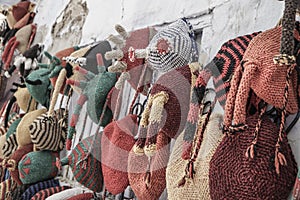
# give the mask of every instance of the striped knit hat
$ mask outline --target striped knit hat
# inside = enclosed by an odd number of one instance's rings
[[[154,153],[156,148],[156,138],[159,131],[165,132],[169,138],[176,138],[180,132],[182,132],[186,122],[186,118],[188,113],[189,93],[191,82],[191,74],[198,70],[199,65],[191,64],[174,69],[164,74],[156,81],[151,90],[150,96],[149,96],[146,107],[142,114],[141,123],[142,128],[139,133],[139,137],[134,147],[134,151],[139,154],[144,153],[150,155]]]
[[[5,162],[2,162],[3,167],[5,167],[9,170],[11,178],[19,185],[21,185],[23,184],[20,179],[19,176],[18,164],[22,157],[28,153],[32,152],[33,150],[33,145],[31,144],[29,144],[23,147],[19,147],[11,156],[10,159],[5,160]]]
[[[48,200],[68,200],[74,196],[85,193],[85,190],[82,188],[77,187],[75,188],[68,189],[52,195],[45,199]]]
[[[182,155],[182,159],[189,159],[192,141],[194,137],[197,125],[198,118],[200,106],[202,100],[204,96],[205,90],[208,82],[211,77],[213,77],[214,86],[215,86],[216,97],[222,107],[224,108],[227,95],[229,91],[231,78],[234,72],[240,64],[247,47],[252,39],[260,33],[256,32],[251,34],[238,37],[230,40],[224,43],[221,47],[217,54],[209,64],[205,66],[203,70],[200,71],[197,80],[192,84],[191,93],[190,105],[189,112],[186,125],[185,124],[184,145]]]
[[[102,191],[103,179],[100,159],[101,155],[101,137],[100,133],[96,133],[95,135],[91,136],[80,141],[67,157],[60,159],[62,160],[57,160],[57,164],[58,168],[60,168],[65,165],[69,165],[73,173],[74,177],[79,183],[93,191],[98,192]]]
[[[89,200],[93,199],[94,195],[93,193],[82,193],[84,194],[79,194],[68,199],[69,200]]]
[[[19,124],[17,128],[16,133],[17,142],[19,146],[24,146],[28,144],[32,143],[30,136],[30,126],[33,121],[39,116],[45,113],[46,113],[47,110],[44,108],[37,110],[30,112],[26,113]]]
[[[8,130],[6,134],[6,141],[3,147],[2,146],[2,151],[3,155],[7,158],[11,156],[12,153],[16,150],[18,146],[16,136],[16,131],[17,127],[19,124],[21,120],[21,118],[20,118],[16,120],[11,124],[11,125]]]
[[[50,81],[48,75],[49,75],[51,71],[48,69],[39,69],[34,71],[33,71],[26,77],[25,82],[26,86],[28,89],[32,97],[39,103],[44,106],[48,108],[49,106],[51,87]]]
[[[59,187],[60,187],[60,184],[58,180],[54,179],[50,179],[45,181],[39,182],[30,186],[22,195],[22,199],[25,200],[29,200],[37,193],[42,190],[44,190],[48,188]]]
[[[16,184],[15,182],[10,179],[8,179],[0,183],[0,199],[2,200],[6,200],[8,196],[10,196],[11,191],[15,189],[17,185]]]
[[[67,190],[71,188],[70,186],[55,186],[57,187],[52,187],[38,191],[30,200],[44,200],[48,197],[54,194],[61,192],[65,190]]]
[[[31,186],[27,184],[22,184],[24,185],[20,185],[16,187],[16,188],[12,190],[9,196],[11,196],[6,199],[8,200],[22,200],[22,195],[26,190],[27,189]]]
[[[78,67],[77,70],[84,74],[88,81],[80,82],[68,79],[67,83],[69,84],[79,86],[82,90],[81,94],[74,109],[69,128],[67,137],[67,141],[66,146],[67,150],[70,150],[71,144],[72,139],[75,132],[75,127],[78,121],[79,116],[83,105],[87,100],[87,112],[90,118],[94,123],[98,124],[102,111],[104,114],[100,125],[104,127],[111,121],[112,117],[112,112],[110,108],[106,106],[109,95],[111,91],[117,80],[117,76],[116,73],[108,72],[106,71],[101,54],[97,54],[98,66],[99,74],[96,75],[82,68]]]
[[[52,178],[56,176],[58,172],[58,170],[56,166],[56,160],[57,154],[50,151],[38,151],[36,152],[31,152],[25,155],[20,161],[18,165],[18,167],[20,178],[23,184],[30,184],[35,183],[46,180]]]
[[[175,22],[169,25],[161,30],[153,37],[147,48],[148,53],[147,58],[151,68],[165,72],[166,72],[172,69],[186,65],[192,61],[193,49],[193,43],[195,43],[190,35],[191,31],[189,22],[183,19],[180,19]]]
[[[128,155],[135,142],[134,137],[136,135],[138,127],[137,122],[137,115],[128,115],[120,120],[112,122],[106,126],[103,132],[101,143],[101,159],[103,175],[105,187],[109,192],[115,195],[121,193],[126,189],[129,184],[127,169]]]

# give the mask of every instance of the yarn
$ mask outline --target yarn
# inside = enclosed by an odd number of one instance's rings
[[[50,180],[39,182],[30,186],[22,195],[22,199],[25,200],[29,200],[37,193],[42,190],[44,190],[48,188],[57,187],[61,186],[60,185],[59,181],[55,179],[50,179]]]

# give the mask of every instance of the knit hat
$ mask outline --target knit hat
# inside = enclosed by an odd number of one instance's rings
[[[44,190],[48,188],[59,187],[60,187],[60,184],[58,180],[54,179],[49,179],[51,180],[42,181],[32,185],[27,189],[26,190],[22,195],[22,199],[25,200],[29,200],[37,193],[42,190]]]
[[[22,195],[26,190],[26,189],[30,187],[30,185],[26,184],[22,184],[24,185],[20,185],[16,187],[16,188],[11,191],[10,195],[7,196],[10,196],[6,199],[11,200],[21,200],[22,196]]]
[[[153,37],[156,33],[156,31],[153,27],[149,27],[137,30],[131,32],[127,32],[121,25],[116,25],[115,29],[118,33],[120,37],[110,35],[108,39],[112,42],[116,44],[117,50],[110,51],[105,54],[105,59],[110,60],[114,59],[116,60],[113,65],[109,67],[109,71],[116,72],[124,72],[120,77],[127,76],[128,81],[133,88],[141,92],[146,95],[147,93],[150,81],[151,81],[152,73],[147,74],[145,77],[141,77],[142,71],[145,66],[145,53],[144,49],[146,48]],[[138,84],[140,83],[140,79],[144,80],[144,84]],[[122,81],[122,78],[119,79]],[[122,85],[121,83],[118,85]]]
[[[1,137],[0,135],[0,147],[2,150],[2,148],[4,145],[6,141],[6,135],[2,135]],[[4,155],[3,155],[2,151],[0,151],[0,161],[2,159],[3,160],[4,159]]]
[[[292,195],[292,199],[299,200],[300,198],[300,171],[298,168],[298,174],[296,179],[295,182]]]
[[[40,69],[33,71],[26,77],[25,82],[26,86],[28,89],[32,97],[39,103],[46,107],[49,107],[49,101],[50,97],[51,87],[50,81],[48,75],[49,75],[51,71],[48,69]]]
[[[192,34],[191,26],[188,21],[183,19],[180,19],[160,30],[158,32],[152,39],[147,47],[148,55],[147,59],[150,65],[153,69],[162,71],[166,72],[172,69],[186,65],[192,61],[193,49],[193,43],[195,43],[194,39],[189,35]]]
[[[10,116],[8,113],[6,114],[7,116],[4,123],[0,128],[0,135],[6,135],[7,132],[12,123],[20,118],[20,115],[15,113],[11,113]]]
[[[8,179],[0,183],[0,199],[2,200],[6,200],[8,196],[10,196],[11,191],[15,189],[16,188],[16,184],[10,179]]]
[[[57,187],[52,187],[45,189],[41,190],[34,195],[30,200],[44,200],[48,197],[54,194],[58,193],[62,191],[67,190],[71,188],[70,186],[55,186]]]
[[[134,150],[137,153],[144,153],[151,155],[155,151],[156,147],[156,138],[159,131],[161,131],[171,138],[176,138],[180,132],[182,132],[185,124],[188,112],[189,92],[191,85],[191,69],[194,73],[198,68],[194,65],[186,65],[172,70],[164,74],[156,81],[151,90],[151,92],[147,102],[147,106],[143,112],[141,121],[140,125],[146,130],[146,135],[144,135],[142,129],[140,130],[139,137],[135,145]]]
[[[3,146],[1,150],[2,150],[2,154],[7,158],[10,157],[13,152],[16,151],[16,150],[18,146],[16,138],[16,131],[17,127],[19,124],[21,120],[21,118],[15,120],[11,125],[8,130],[6,134],[6,141]]]
[[[33,3],[29,1],[21,1],[16,4],[12,6],[12,12],[15,19],[17,21],[21,20],[28,12],[32,12],[35,6],[35,3]]]
[[[74,109],[70,124],[67,139],[66,149],[70,151],[71,141],[75,132],[75,127],[78,121],[78,118],[83,105],[87,100],[87,112],[90,118],[93,122],[98,124],[102,111],[104,114],[100,125],[104,127],[111,121],[112,117],[112,112],[110,108],[106,107],[106,101],[108,97],[111,90],[115,84],[117,80],[116,73],[106,72],[103,63],[102,54],[97,54],[99,74],[96,75],[82,68],[78,67],[76,68],[80,73],[84,74],[87,80],[86,82],[80,82],[68,79],[67,84],[75,85],[81,88],[82,92],[78,100],[77,99],[77,104]]]
[[[30,184],[35,183],[49,179],[54,178],[57,174],[58,170],[55,164],[56,159],[57,155],[55,153],[48,151],[38,151],[36,152],[31,152],[25,155],[21,160],[18,165],[19,172],[20,176],[20,180],[21,180],[23,184]]]
[[[36,109],[36,101],[33,99],[32,98],[27,88],[21,88],[19,86],[14,94],[15,99],[16,97],[16,101],[21,110],[30,112]],[[29,105],[29,109],[28,107]]]
[[[89,200],[93,199],[94,195],[93,193],[82,193],[84,194],[79,194],[68,199],[69,200]]]
[[[76,188],[68,189],[52,195],[46,198],[46,200],[68,200],[68,199],[73,197],[74,196],[81,194],[82,194],[86,191],[83,189],[78,187]]]
[[[2,60],[4,64],[4,69],[8,69],[12,60],[12,58],[14,54],[15,49],[18,49],[20,53],[24,53],[30,46],[34,38],[36,32],[36,28],[37,28],[35,24],[29,24],[23,27],[14,34],[16,35],[11,38],[10,39],[6,45],[4,50],[2,54]]]
[[[2,165],[5,167],[9,170],[11,178],[19,185],[22,185],[22,183],[19,177],[19,173],[18,166],[19,161],[21,160],[24,155],[33,151],[33,146],[32,144],[28,144],[28,145],[21,147],[20,147],[15,151],[12,154],[9,159],[6,159],[5,162],[3,160]]]
[[[98,192],[102,191],[103,181],[100,158],[101,156],[101,136],[99,132],[94,135],[86,138],[80,141],[67,157],[61,159],[60,162],[58,159],[57,163],[58,169],[65,165],[69,165],[73,173],[74,177],[79,183],[93,191]]]
[[[138,127],[137,124],[137,115],[128,115],[120,120],[112,122],[106,126],[103,132],[101,143],[101,158],[102,168],[105,188],[111,193],[115,195],[121,193],[126,189],[129,184],[127,169],[128,155],[135,142],[134,137],[136,135]]]
[[[67,132],[68,114],[65,109],[59,109],[55,111],[54,110],[60,90],[64,83],[65,78],[67,73],[65,69],[61,70],[56,83],[55,88],[52,95],[50,106],[48,112],[43,114],[38,117],[31,123],[29,127],[31,140],[34,145],[34,149],[45,150],[59,151],[63,149],[65,143]]]
[[[168,162],[169,156],[169,148],[170,138],[162,131],[160,131],[157,136],[157,143],[155,152],[152,156],[148,158],[145,154],[141,155],[138,155],[132,151],[130,153],[128,159],[128,174],[129,182],[131,187],[138,199],[159,199],[166,186],[166,167]]]
[[[183,136],[185,135],[182,133],[180,134],[175,143],[168,163],[166,174],[168,197],[169,200],[176,199],[210,199],[209,188],[209,163],[216,149],[221,141],[223,136],[221,126],[222,119],[222,115],[218,114],[213,114],[209,118],[206,113],[200,118],[200,122],[198,124],[198,132],[195,138],[193,145],[192,155],[188,161],[181,158],[182,146],[184,143]]]
[[[29,144],[31,144],[30,130],[30,126],[33,121],[39,116],[45,113],[46,113],[47,110],[44,108],[41,109],[29,112],[26,114],[24,116],[19,124],[17,128],[16,133],[17,142],[20,147]]]

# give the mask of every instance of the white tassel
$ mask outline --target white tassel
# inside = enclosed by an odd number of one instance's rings
[[[105,58],[106,60],[110,60],[114,59],[118,60],[122,58],[123,58],[124,55],[122,51],[118,49],[119,50],[114,50],[106,52],[105,54]]]
[[[127,68],[127,64],[125,62],[121,61],[116,61],[113,66],[108,67],[108,71],[111,72],[116,72],[114,73],[118,72],[122,72],[126,70]]]
[[[121,35],[124,40],[126,40],[129,36],[130,35],[126,32],[125,27],[124,29],[121,25],[117,24],[116,26],[115,24],[115,30]]]
[[[112,42],[119,48],[123,48],[125,45],[125,41],[122,39],[116,36],[112,35],[111,35],[106,39]]]

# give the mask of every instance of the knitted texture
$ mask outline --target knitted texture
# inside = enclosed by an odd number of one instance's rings
[[[3,146],[2,149],[3,156],[7,158],[11,156],[12,153],[16,150],[18,146],[16,138],[16,131],[17,127],[19,124],[21,120],[21,118],[17,119],[10,125],[10,126],[6,134],[6,141]]]
[[[10,192],[16,188],[16,184],[10,179],[8,179],[0,183],[0,199],[2,200],[6,200],[10,193]]]
[[[298,174],[296,179],[295,182],[292,195],[292,199],[295,200],[299,200],[300,198],[300,171],[298,168]]]
[[[210,199],[209,188],[209,163],[217,147],[221,141],[223,136],[222,131],[220,127],[222,120],[222,115],[218,114],[212,114],[206,127],[204,127],[205,129],[200,149],[198,149],[199,153],[194,162],[192,163],[193,177],[187,177],[186,170],[189,166],[189,162],[181,158],[182,146],[184,142],[183,138],[184,134],[180,134],[175,143],[168,163],[166,174],[167,185],[168,199],[192,199],[196,200],[201,199]],[[195,136],[193,154],[196,150],[196,143],[202,138]],[[179,186],[180,181],[185,177],[185,181],[186,181],[184,185]],[[205,120],[206,115],[199,120],[202,122]],[[201,123],[198,125],[201,126]]]
[[[147,156],[143,154],[144,155],[137,155],[135,152],[131,151],[128,158],[128,172],[129,182],[131,187],[138,199],[143,200],[156,200],[160,197],[166,186],[166,167],[168,162],[169,154],[169,148],[170,138],[162,131],[160,131],[157,136],[156,150],[153,156],[149,157],[150,163]]]
[[[22,195],[22,199],[25,200],[29,200],[37,193],[42,190],[44,190],[48,188],[56,187],[60,186],[59,181],[55,179],[51,179],[46,181],[35,183],[37,184],[32,185],[27,189],[26,190]]]
[[[17,103],[21,110],[26,111],[31,111],[35,110],[36,105],[36,101],[33,99],[32,98],[27,88],[22,88],[18,87],[17,91],[14,94],[15,98],[16,96]],[[30,103],[30,107],[29,104]],[[27,107],[29,106],[29,108]],[[30,102],[31,101],[31,104]]]
[[[44,200],[48,197],[52,195],[60,192],[71,188],[70,186],[55,186],[57,187],[52,187],[45,189],[41,190],[34,195],[30,200]]]
[[[286,165],[280,167],[280,173],[278,174],[275,169],[274,160],[275,145],[277,141],[277,134],[278,130],[277,126],[266,117],[263,117],[259,132],[260,132],[255,150],[255,159],[247,158],[245,155],[247,149],[253,140],[253,136],[257,123],[257,115],[255,115],[247,118],[248,129],[243,132],[238,132],[233,135],[226,135],[217,148],[210,162],[209,175],[210,194],[212,199],[283,199],[287,199],[292,188],[297,174],[297,166],[286,137],[283,140],[281,146],[281,152],[285,155]]]
[[[39,116],[45,113],[46,113],[47,110],[44,108],[37,110],[30,112],[26,113],[19,124],[17,128],[16,133],[17,142],[20,147],[32,143],[31,141],[30,132],[30,126],[33,121]]]
[[[6,141],[6,137],[7,136],[3,135],[1,136],[0,137],[0,149],[2,149]],[[0,159],[4,159],[4,156],[1,150],[0,152]]]
[[[52,152],[48,151],[40,151],[36,152],[31,152],[25,155],[20,161],[18,165],[18,167],[20,178],[23,184],[30,184],[42,181],[53,178],[57,175],[58,171],[57,167],[56,166],[56,154]]]
[[[11,191],[10,199],[9,197],[8,200],[22,200],[22,195],[26,190],[27,189],[31,186],[27,184],[23,184],[25,185],[21,185],[17,186],[14,190]]]
[[[51,86],[50,81],[48,75],[50,74],[50,70],[48,69],[39,69],[34,71],[33,71],[26,77],[25,82],[26,86],[28,89],[32,97],[39,103],[48,108],[49,107],[50,97]]]
[[[157,33],[152,39],[149,44],[147,48],[148,52],[148,56],[147,60],[152,68],[166,72],[170,70],[187,64],[191,61],[192,51],[192,39],[189,35],[189,26],[184,20],[180,19],[175,22],[171,24],[159,31]]]
[[[134,137],[136,135],[138,127],[137,122],[137,115],[128,115],[122,119],[117,121],[112,122],[108,125],[104,129],[101,141],[101,148],[102,168],[105,187],[109,192],[115,195],[121,193],[126,189],[129,184],[128,175],[127,171],[128,155],[133,146],[135,142]]]
[[[245,124],[246,112],[246,107],[250,89],[254,91],[256,95],[267,103],[279,108],[283,108],[284,91],[288,66],[286,65],[279,66],[273,62],[273,56],[278,54],[280,42],[281,28],[277,27],[264,32],[255,37],[250,43],[244,55],[242,65],[244,70],[238,89],[235,101],[234,118],[234,124]],[[297,85],[297,73],[294,71],[289,81],[290,85],[288,92],[288,103],[286,107],[288,113],[296,113],[298,110],[296,89]]]
[[[73,189],[68,189],[58,193],[52,195],[46,198],[46,200],[67,200],[72,197],[80,194],[84,193],[84,190],[81,188],[71,188]]]
[[[68,199],[69,200],[89,200],[93,198],[94,196],[94,194],[92,193],[82,193],[84,194],[79,194]]]
[[[251,40],[261,32],[256,32],[254,33],[237,37],[226,42],[222,45],[220,49],[210,63],[204,67],[210,70],[213,77],[213,82],[215,87],[216,97],[223,109],[225,108],[226,97],[230,87],[230,81],[235,70],[240,64],[243,58],[243,56]]]
[[[0,135],[5,135],[6,137],[6,134],[9,129],[9,128],[11,125],[11,124],[15,123],[13,122],[17,120],[21,117],[20,116],[19,114],[12,114],[7,124],[7,126],[4,125],[6,124],[2,124],[0,128]]]
[[[9,160],[7,160],[5,167],[9,170],[12,180],[16,182],[18,185],[22,185],[22,183],[19,177],[19,175],[18,164],[24,155],[33,151],[33,145],[31,144],[29,144],[23,147],[19,147],[11,156]]]
[[[100,163],[101,157],[101,140],[100,133],[96,133],[96,135],[91,136],[84,139],[80,141],[67,157],[60,160],[57,164],[62,166],[69,165],[73,173],[75,179],[81,184],[93,191],[98,192],[102,191],[103,179],[101,165],[101,161]]]
[[[61,151],[64,147],[67,134],[67,124],[68,116],[67,112],[65,115],[65,109],[61,109],[54,111],[54,112],[50,117],[46,112],[38,117],[31,123],[30,128],[30,134],[31,140],[34,145],[35,149],[44,150]]]
[[[144,136],[140,136],[137,142],[135,148],[143,149],[145,145],[145,150],[151,154],[155,148],[156,139],[155,139],[159,131],[162,130],[168,137],[172,138],[176,138],[183,129],[186,122],[188,112],[189,92],[190,87],[191,83],[191,72],[189,66],[190,65],[186,65],[172,70],[162,75],[156,82],[153,86],[151,90],[150,96],[147,102],[147,106],[143,112],[141,121],[141,125],[147,129],[147,134],[145,143],[138,141],[143,139]]]

